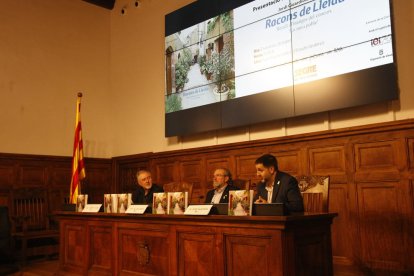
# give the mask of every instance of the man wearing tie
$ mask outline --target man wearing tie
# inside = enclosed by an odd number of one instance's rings
[[[225,168],[219,168],[214,171],[213,180],[213,187],[215,188],[207,192],[205,203],[228,203],[229,199],[229,190],[239,190],[238,187],[232,186],[232,181],[231,174],[229,170]]]
[[[284,172],[278,170],[278,165],[276,157],[270,154],[265,154],[257,159],[255,163],[257,175],[261,178],[261,182],[257,187],[257,193],[254,199],[254,203],[284,203],[286,209],[292,212],[304,212],[303,200],[296,178]]]

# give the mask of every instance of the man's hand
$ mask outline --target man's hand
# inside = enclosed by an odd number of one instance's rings
[[[263,199],[260,195],[259,197],[255,202],[255,203],[264,204],[262,203],[267,203],[267,200]]]

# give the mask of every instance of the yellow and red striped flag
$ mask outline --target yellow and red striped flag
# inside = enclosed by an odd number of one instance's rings
[[[82,136],[80,115],[81,101],[82,93],[78,93],[77,102],[76,119],[75,130],[74,145],[73,149],[72,172],[72,176],[70,188],[70,194],[69,203],[76,203],[78,194],[80,194],[81,188],[81,180],[85,178],[85,169],[83,157],[83,145]]]

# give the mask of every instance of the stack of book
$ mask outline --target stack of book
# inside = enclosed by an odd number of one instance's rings
[[[175,215],[180,214],[184,214],[185,211],[188,205],[188,192],[165,192],[163,193],[154,193],[153,198],[153,203],[152,210],[153,214],[170,214]]]

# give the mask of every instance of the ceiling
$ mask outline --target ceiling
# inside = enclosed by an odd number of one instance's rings
[[[111,10],[113,9],[115,2],[115,0],[83,0],[83,1],[91,3],[104,8]]]

